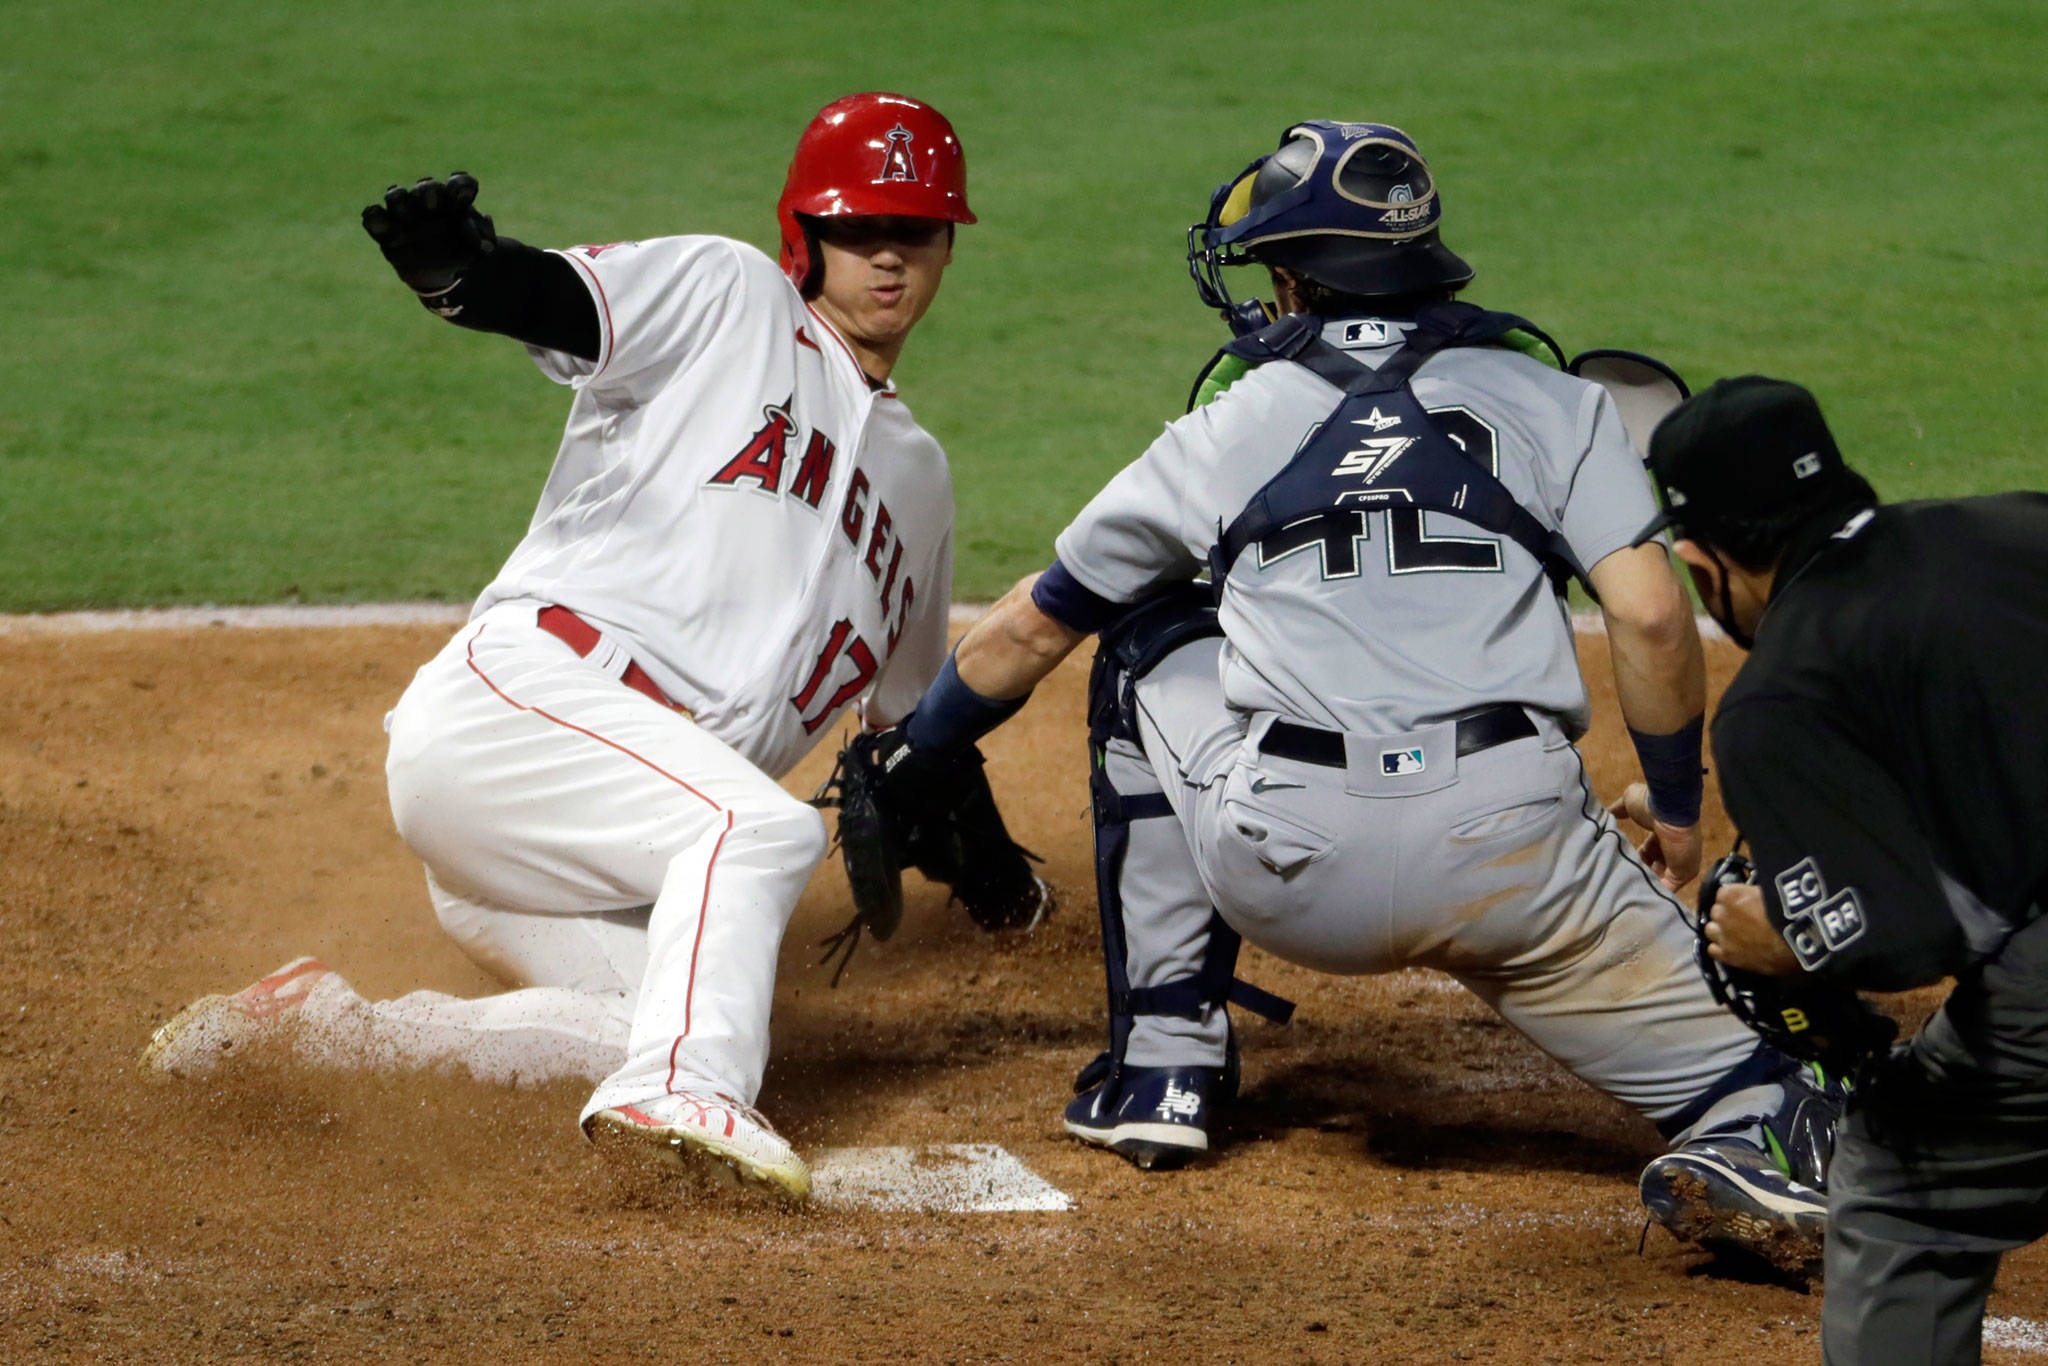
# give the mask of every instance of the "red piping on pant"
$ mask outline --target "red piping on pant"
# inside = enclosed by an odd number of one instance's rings
[[[725,838],[732,828],[732,815],[729,810],[726,814],[726,828],[721,832],[707,863],[704,881],[704,897],[700,905],[699,926],[693,943],[686,993],[684,1029],[671,1045],[669,1074],[664,1089],[673,1094],[676,1068],[676,1054],[684,1038],[688,1037],[691,1029],[691,1015],[694,993],[694,981],[699,951],[708,914],[708,901],[711,875]]]
[[[686,992],[684,1030],[672,1047],[668,1089],[673,1090],[676,1047],[689,1035],[697,960],[707,914],[710,878],[725,837],[732,829],[732,813],[694,787],[642,756],[615,742],[536,707],[520,703],[510,697],[485,674],[474,658],[474,647],[484,628],[480,626],[467,647],[467,665],[490,690],[509,705],[597,741],[637,761],[686,790],[726,816],[725,828],[721,831],[705,870],[704,900],[700,906],[699,926],[693,944]]]
[[[484,674],[474,658],[474,646],[482,631],[481,626],[468,645],[468,666],[497,696],[516,709],[534,714],[553,723],[597,741],[635,760],[704,801],[716,811],[725,811],[719,804],[691,785],[640,755],[615,742],[536,707],[522,704],[511,698]]]

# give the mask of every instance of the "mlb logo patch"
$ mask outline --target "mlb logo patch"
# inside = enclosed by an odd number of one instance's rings
[[[1424,772],[1426,765],[1423,751],[1419,747],[1380,752],[1383,776],[1402,776]]]
[[[1372,321],[1356,321],[1345,324],[1342,336],[1342,345],[1384,345],[1389,343],[1388,327],[1383,323]]]

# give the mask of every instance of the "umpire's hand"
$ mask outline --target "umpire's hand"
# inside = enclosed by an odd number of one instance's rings
[[[1795,954],[1771,922],[1761,887],[1751,884],[1723,886],[1715,898],[1704,933],[1709,942],[1708,954],[1728,966],[1771,977],[1790,976],[1803,970]]]
[[[476,178],[464,172],[455,172],[444,181],[424,177],[410,187],[390,186],[381,202],[364,207],[361,222],[403,281],[418,293],[429,296],[449,290],[468,269],[496,249],[497,240],[492,220],[473,208],[479,187]]]

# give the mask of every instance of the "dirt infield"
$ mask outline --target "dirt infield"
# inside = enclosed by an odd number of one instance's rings
[[[1568,1077],[1434,974],[1333,980],[1248,954],[1247,975],[1301,1003],[1292,1027],[1244,1026],[1248,1089],[1223,1152],[1185,1173],[1148,1175],[1062,1138],[1057,1117],[1073,1072],[1099,1045],[1101,1004],[1079,728],[1083,669],[1067,667],[989,748],[996,789],[1066,897],[1057,920],[1025,940],[992,941],[920,886],[896,940],[863,950],[837,991],[814,964],[815,942],[846,915],[843,877],[828,869],[806,896],[784,948],[773,1062],[762,1104],[804,1151],[851,1145],[999,1143],[1075,1200],[1068,1213],[929,1215],[686,1204],[614,1176],[575,1135],[580,1086],[504,1091],[449,1077],[323,1075],[255,1061],[209,1083],[144,1084],[133,1062],[153,1025],[195,994],[240,986],[297,953],[318,953],[374,997],[420,987],[479,994],[490,983],[441,937],[383,800],[381,715],[447,629],[388,626],[321,630],[189,630],[0,638],[0,1361],[540,1361],[1781,1362],[1817,1359],[1817,1294],[1736,1279],[1654,1230],[1645,1240],[1632,1178],[1657,1145],[1649,1127]],[[2009,1258],[1993,1314],[2048,1321],[2048,1261],[2034,1249]],[[1611,725],[1587,744],[1595,785],[1611,794],[1631,767]],[[2012,1333],[1992,1361],[2042,1359]],[[824,761],[815,757],[789,784],[807,792]]]

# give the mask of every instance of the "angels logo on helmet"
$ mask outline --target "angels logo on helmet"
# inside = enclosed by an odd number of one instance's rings
[[[871,183],[880,184],[891,182],[916,182],[918,178],[910,153],[910,145],[913,140],[913,134],[899,122],[886,133],[887,147],[881,172]]]

